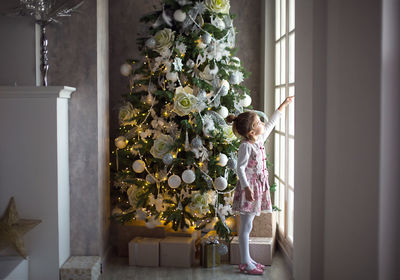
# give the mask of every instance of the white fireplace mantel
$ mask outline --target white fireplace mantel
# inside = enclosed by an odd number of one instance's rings
[[[75,88],[63,86],[35,87],[18,87],[0,86],[0,212],[2,216],[8,204],[10,197],[14,196],[20,218],[33,219],[39,219],[43,221],[24,236],[25,245],[29,258],[29,279],[59,279],[59,269],[70,255],[70,224],[68,134],[68,102]],[[15,252],[10,249],[0,252],[0,255],[15,255]]]

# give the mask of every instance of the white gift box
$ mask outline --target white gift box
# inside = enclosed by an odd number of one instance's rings
[[[152,267],[159,267],[159,245],[161,239],[157,238],[147,238],[137,237],[130,241],[128,246],[129,248],[129,265],[143,266]]]
[[[100,276],[101,271],[100,257],[96,256],[72,256],[63,265],[60,270],[60,280],[98,280]]]
[[[193,238],[189,237],[172,237],[170,236],[160,241],[160,265],[164,267],[191,267],[194,256],[194,245]]]
[[[265,237],[250,237],[249,242],[249,249],[251,258],[255,261],[264,265],[272,265],[272,260],[274,249],[274,239]],[[240,264],[240,256],[239,241],[238,237],[234,237],[230,245],[230,264]]]

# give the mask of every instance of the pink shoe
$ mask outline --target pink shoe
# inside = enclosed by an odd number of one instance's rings
[[[265,270],[266,267],[260,263],[256,263],[255,265],[257,269]],[[247,264],[239,264],[239,270],[242,271],[245,269],[246,265]]]
[[[264,271],[261,269],[260,269],[257,267],[251,270],[247,270],[247,268],[246,270],[247,264],[239,264],[240,273],[241,272],[245,274],[254,275],[262,275]]]
[[[265,270],[266,268],[266,266],[265,266],[260,263],[256,263],[256,267],[259,269]]]

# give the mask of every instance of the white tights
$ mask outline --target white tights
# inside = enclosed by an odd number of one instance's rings
[[[255,262],[251,259],[249,251],[249,236],[252,229],[253,222],[255,215],[256,214],[240,214],[240,218],[239,239],[239,244],[241,263],[243,264],[247,264],[247,269],[251,270],[255,268]]]

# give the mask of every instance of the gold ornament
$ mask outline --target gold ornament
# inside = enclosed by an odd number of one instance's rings
[[[15,202],[13,197],[11,197],[9,204],[3,216],[0,220],[0,251],[6,248],[11,245],[25,260],[27,257],[26,251],[22,237],[25,234],[42,221],[39,220],[20,219],[17,211]]]

